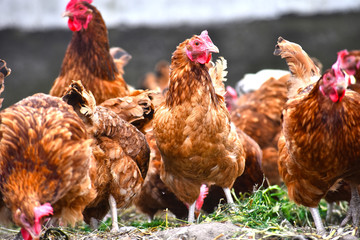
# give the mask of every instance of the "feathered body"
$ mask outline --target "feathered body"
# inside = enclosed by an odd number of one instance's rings
[[[351,184],[360,184],[360,164],[359,160],[360,154],[360,146],[357,140],[360,136],[360,130],[357,126],[357,122],[360,116],[360,95],[354,91],[346,90],[347,80],[339,68],[339,61],[333,65],[332,69],[327,70],[321,77],[317,68],[300,46],[280,38],[274,53],[286,59],[292,74],[293,87],[298,87],[297,91],[293,90],[283,110],[282,135],[278,142],[280,152],[279,171],[288,189],[289,197],[298,204],[313,208],[312,212],[318,231],[325,231],[320,220],[313,211],[317,208],[319,202],[336,182],[343,179]]]
[[[238,129],[237,132],[244,149],[246,156],[244,173],[241,176],[237,177],[233,185],[234,193],[238,198],[241,194],[248,193],[252,193],[260,187],[266,188],[268,187],[268,183],[264,175],[261,164],[262,162],[262,152],[259,146],[255,141],[242,131]],[[219,186],[213,185],[209,189],[208,196],[204,199],[204,203],[202,209],[208,213],[212,213],[219,203],[221,199],[226,200],[226,197],[222,189]]]
[[[158,101],[162,101],[163,98],[160,93],[154,91],[146,90],[135,90],[128,96],[116,98],[109,99],[100,104],[100,105],[113,111],[121,118],[137,127],[144,134],[152,129],[152,122],[156,105]]]
[[[216,184],[222,187],[231,188],[236,178],[243,173],[245,162],[245,152],[237,135],[235,126],[231,123],[229,113],[224,102],[224,98],[216,93],[208,68],[204,63],[211,58],[211,54],[203,56],[201,52],[194,52],[198,43],[208,36],[203,37],[204,31],[201,36],[196,36],[181,43],[173,54],[171,64],[170,83],[165,102],[156,110],[153,124],[156,141],[162,156],[163,164],[161,171],[161,178],[170,189],[183,202],[191,204],[198,198],[201,184]],[[193,59],[199,56],[203,57],[200,62]],[[213,43],[207,44],[214,49]]]
[[[358,144],[356,140],[360,135],[360,131],[356,130],[357,120],[360,116],[359,95],[348,90],[342,102],[335,104],[329,99],[319,95],[319,82],[302,92],[295,98],[288,101],[285,107],[283,122],[283,135],[279,141],[279,148],[281,156],[279,167],[280,173],[288,187],[289,197],[299,204],[311,207],[317,206],[319,201],[339,178],[360,180],[356,175],[360,169],[360,165],[358,159],[360,153]],[[307,106],[305,110],[298,105]]]
[[[150,151],[144,135],[131,124],[120,118],[116,113],[105,107],[97,106],[92,94],[86,91],[79,81],[74,81],[67,91],[63,98],[68,103],[73,106],[75,110],[85,123],[90,138],[93,139],[92,150],[95,159],[91,171],[91,178],[97,193],[96,199],[89,204],[84,212],[85,221],[89,223],[92,217],[101,220],[111,208],[112,214],[116,214],[116,208],[124,208],[131,205],[136,195],[140,190],[148,169]],[[113,229],[117,228],[117,216],[113,216],[113,225]]]
[[[87,132],[83,123],[71,107],[59,98],[41,94],[35,94],[2,111],[1,116],[1,128],[2,137],[0,147],[0,186],[5,204],[10,208],[15,223],[30,232],[33,236],[39,234],[38,218],[41,206],[47,209],[49,203],[53,209],[53,217],[58,218],[62,224],[72,224],[83,219],[82,212],[86,206],[94,199],[95,193],[91,186],[89,171],[92,152],[91,147],[91,141],[87,137]],[[52,214],[50,210],[44,215]]]
[[[160,178],[160,172],[162,164],[161,159],[161,155],[159,150],[156,144],[156,141],[152,131],[146,132],[146,138],[150,147],[151,151],[149,169],[141,191],[136,200],[135,205],[137,209],[144,213],[148,215],[150,221],[152,220],[155,214],[160,210],[165,210],[167,209],[173,213],[177,218],[181,219],[185,219],[188,214],[188,209],[185,204],[178,199],[174,193],[169,190],[169,189]]]
[[[54,96],[62,97],[67,87],[71,84],[72,80],[81,80],[86,89],[92,92],[98,105],[109,98],[122,97],[128,95],[129,92],[128,87],[122,76],[123,73],[117,69],[116,65],[110,53],[107,28],[100,13],[91,3],[91,1],[71,0],[68,5],[64,15],[69,16],[69,26],[71,28],[70,21],[81,21],[77,24],[83,27],[79,29],[73,29],[73,35],[65,54],[60,73],[50,90],[50,94]],[[88,10],[79,12],[79,8]]]
[[[152,131],[145,133],[151,150],[151,157],[149,170],[140,195],[136,203],[137,208],[148,215],[152,219],[155,213],[159,210],[163,210],[167,209],[173,213],[174,213],[177,218],[185,218],[188,213],[188,209],[185,204],[178,199],[174,193],[170,191],[160,179],[161,161],[161,154],[158,148],[157,149],[155,138]],[[267,183],[264,179],[264,175],[261,169],[261,150],[256,142],[253,140],[243,132],[238,130],[237,132],[246,154],[246,161],[244,173],[237,178],[233,186],[236,194],[248,192],[250,193],[257,187],[263,184],[266,188]],[[226,69],[227,67],[226,60],[220,57],[216,62],[209,70],[212,81],[218,92],[225,93],[224,81],[227,73]],[[196,207],[196,211],[202,209],[209,213],[213,211],[214,209],[225,196],[221,187],[212,185],[210,188],[202,207]]]

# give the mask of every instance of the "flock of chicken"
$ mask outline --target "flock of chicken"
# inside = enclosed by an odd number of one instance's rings
[[[75,224],[83,220],[94,229],[110,210],[112,218],[112,231],[118,231],[117,209],[134,205],[152,219],[158,210],[168,209],[178,217],[193,222],[199,211],[212,212],[223,198],[230,205],[233,201],[230,189],[234,188],[236,194],[254,191],[258,187],[285,183],[291,200],[310,208],[318,233],[326,233],[317,208],[320,200],[325,197],[330,206],[337,201],[350,201],[348,213],[341,226],[352,220],[354,227],[359,226],[360,202],[358,187],[360,180],[360,148],[357,143],[360,136],[357,126],[360,116],[360,97],[356,81],[360,76],[360,52],[339,51],[336,63],[321,75],[321,70],[299,45],[279,38],[274,53],[285,59],[291,72],[279,77],[270,77],[258,89],[235,99],[230,88],[227,92],[223,83],[226,79],[226,60],[222,58],[211,63],[212,53],[220,52],[205,31],[179,44],[173,54],[170,65],[162,63],[162,71],[146,83],[151,90],[135,90],[123,80],[123,68],[131,57],[121,48],[109,48],[106,26],[99,11],[91,4],[92,0],[70,0],[63,15],[69,17],[68,26],[74,33],[68,46],[59,75],[48,94],[39,93],[24,99],[1,111],[0,118],[0,208],[2,222],[10,221],[21,227],[23,239],[40,239],[42,224],[59,225]],[[4,88],[4,78],[11,73],[3,59],[0,63],[0,94]]]

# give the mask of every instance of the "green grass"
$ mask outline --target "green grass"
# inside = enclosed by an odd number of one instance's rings
[[[264,189],[261,188],[252,194],[242,194],[237,198],[233,192],[234,202],[234,206],[219,204],[218,208],[211,214],[207,215],[201,214],[197,220],[197,223],[206,222],[224,222],[228,221],[242,226],[259,230],[276,231],[281,231],[284,226],[291,226],[296,228],[301,227],[309,227],[314,228],[313,221],[310,213],[306,207],[300,206],[289,200],[287,193],[286,188],[275,185]],[[149,223],[145,216],[130,211],[123,216],[119,216],[119,223],[124,226],[132,226],[142,230],[146,230],[153,231],[176,227],[186,224],[186,222],[169,216],[166,211]],[[100,224],[98,231],[109,231],[111,228],[111,219],[109,218]],[[322,219],[325,219],[326,215],[327,206],[325,201],[321,201],[319,208]],[[342,218],[347,206],[341,205],[334,210]],[[80,227],[80,231],[91,232],[90,228],[86,225]]]
[[[282,188],[275,185],[265,189],[256,190],[252,195],[246,194],[240,195],[239,199],[233,194],[235,203],[234,206],[224,205],[219,205],[218,209],[212,214],[202,217],[201,221],[209,222],[214,221],[232,221],[230,222],[241,224],[247,227],[258,229],[272,229],[270,228],[278,229],[279,225],[283,223],[284,221],[290,223],[295,226],[303,226],[310,223],[309,217],[311,218],[310,214],[305,207],[299,206],[289,200],[287,196],[287,192]],[[322,215],[326,214],[326,208],[320,208]]]
[[[315,228],[311,215],[305,207],[296,205],[295,203],[289,200],[285,187],[271,186],[269,188],[263,189],[261,188],[252,194],[243,194],[238,197],[233,193],[235,203],[232,206],[228,205],[219,204],[218,208],[211,214],[207,215],[202,214],[197,218],[197,223],[220,222],[231,222],[241,227],[244,231],[239,232],[239,236],[234,236],[234,238],[243,239],[242,234],[249,234],[257,238],[265,236],[275,236],[275,239],[290,239],[298,234],[310,236],[309,234],[314,234]],[[186,221],[180,220],[175,218],[167,211],[157,214],[154,220],[149,223],[145,215],[136,212],[134,207],[122,211],[119,215],[119,221],[120,227],[125,226],[133,226],[136,230],[135,237],[137,233],[142,236],[166,229],[187,225]],[[73,239],[84,239],[88,236],[95,236],[103,238],[107,238],[112,236],[110,232],[112,223],[110,217],[101,222],[98,229],[94,232],[87,224],[79,225],[75,228],[60,228]],[[347,204],[341,203],[335,207],[334,211],[337,219],[337,224],[344,218],[347,207]],[[322,219],[324,220],[326,216],[327,205],[325,201],[321,201],[319,208]],[[9,234],[13,235],[9,228]],[[331,231],[335,228],[331,227]]]

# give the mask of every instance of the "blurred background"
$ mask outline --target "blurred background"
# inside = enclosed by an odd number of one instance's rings
[[[124,47],[133,57],[125,68],[125,80],[135,87],[139,87],[146,72],[152,71],[159,60],[170,61],[171,55],[178,44],[195,34],[200,34],[202,30],[207,29],[214,43],[221,51],[213,57],[224,56],[228,61],[228,80],[226,84],[233,86],[247,73],[254,73],[265,68],[288,70],[285,61],[273,55],[274,47],[279,36],[300,44],[307,53],[321,61],[325,69],[335,62],[337,52],[342,49],[360,49],[360,0],[254,0],[250,1],[240,0],[182,0],[178,1],[164,0],[149,1],[145,0],[94,0],[92,4],[99,9],[108,27],[110,46]],[[61,17],[68,0],[49,1],[45,0],[0,0],[1,11],[0,20],[0,58],[6,60],[13,73],[6,79],[5,86],[3,107],[7,107],[23,98],[38,92],[48,93],[59,72],[66,48],[71,38],[72,33],[67,26],[67,18]]]

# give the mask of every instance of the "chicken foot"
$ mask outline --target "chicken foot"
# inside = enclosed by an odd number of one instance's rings
[[[309,207],[309,209],[315,224],[317,230],[317,234],[322,235],[326,233],[326,231],[322,222],[318,208],[318,207],[313,208]]]
[[[344,227],[352,218],[353,223],[353,227],[357,227],[359,226],[360,210],[360,198],[358,190],[357,185],[353,183],[350,183],[351,194],[351,198],[348,211],[346,216],[344,220],[341,222],[340,227]]]

